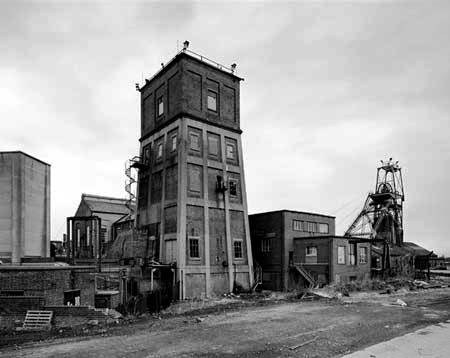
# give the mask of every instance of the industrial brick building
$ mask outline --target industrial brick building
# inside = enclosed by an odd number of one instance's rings
[[[238,285],[248,289],[253,284],[252,266],[241,138],[239,102],[239,86],[242,79],[235,75],[235,64],[229,69],[188,50],[185,42],[185,48],[139,89],[141,96],[141,159],[139,163],[137,222],[139,230],[147,230],[147,235],[159,242],[159,261],[165,264],[176,263],[177,281],[179,285],[180,299],[215,295],[229,292]]]
[[[371,247],[371,243],[367,240],[362,241],[355,238],[342,237],[336,236],[322,236],[320,237],[300,237],[294,239],[294,248],[293,261],[291,265],[291,270],[298,273],[290,276],[291,286],[296,287],[307,286],[311,284],[317,285],[322,285],[332,283],[346,283],[352,281],[368,279],[371,277],[371,267],[370,263]]]
[[[262,280],[263,288],[275,290],[287,290],[293,288],[290,280],[291,270],[290,266],[293,262],[294,252],[294,238],[329,235],[335,235],[335,217],[326,215],[305,212],[285,210],[281,210],[250,215],[249,217],[253,255],[255,264],[262,268]]]
[[[50,165],[25,153],[18,151],[12,152],[0,152],[0,260],[7,262],[19,263],[28,258],[44,258],[49,257],[50,243]]]
[[[66,245],[68,256],[72,262],[99,258],[100,252],[104,255],[116,237],[119,231],[130,222],[124,219],[129,218],[130,210],[127,205],[127,200],[125,199],[102,196],[87,194],[82,194],[80,203],[74,216],[67,218],[67,240],[70,242]]]

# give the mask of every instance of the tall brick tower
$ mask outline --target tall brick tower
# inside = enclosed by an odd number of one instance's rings
[[[249,288],[253,283],[251,246],[250,241],[241,138],[239,106],[239,87],[241,79],[235,73],[236,64],[228,68],[188,50],[186,41],[182,50],[139,89],[141,96],[141,109],[140,168],[138,180],[138,204],[136,222],[139,229],[147,229],[148,235],[159,242],[159,261],[164,264],[176,263],[176,279],[179,283],[180,298],[212,296],[230,292],[235,287]]]

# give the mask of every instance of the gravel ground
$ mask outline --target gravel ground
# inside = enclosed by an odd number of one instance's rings
[[[341,300],[302,301],[298,300],[234,300],[214,306],[201,307],[192,312],[166,316],[161,319],[147,318],[133,324],[103,330],[102,336],[60,338],[38,343],[29,343],[0,350],[0,356],[11,357],[206,357],[329,357],[339,356],[378,343],[431,324],[445,321],[450,318],[450,288],[403,292],[392,295],[381,295],[375,292],[355,294]],[[398,298],[405,301],[408,305],[404,307],[395,304]]]

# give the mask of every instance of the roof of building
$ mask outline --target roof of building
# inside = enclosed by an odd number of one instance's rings
[[[431,254],[433,252],[428,250],[412,242],[404,242],[403,244],[403,248],[404,248],[415,255],[413,256],[427,256]]]
[[[50,164],[43,161],[22,151],[0,151],[0,155],[7,154],[21,154],[26,156],[43,164],[48,166],[52,166]]]
[[[127,199],[102,196],[87,194],[82,194],[82,200],[88,205],[92,212],[110,213],[119,214],[124,214],[122,215],[128,214],[130,210],[126,205],[128,201]]]
[[[150,79],[146,79],[146,83],[139,89],[141,91],[151,82],[165,72],[179,59],[184,57],[188,58],[208,67],[219,71],[238,80],[243,80],[243,78],[239,77],[227,67],[205,57],[190,50],[181,50],[171,59],[167,63],[163,65],[161,69],[154,74]]]
[[[332,216],[324,214],[315,213],[311,212],[299,211],[284,209],[280,209],[282,210],[277,210],[264,212],[251,214],[248,216],[252,216],[270,214],[284,212],[289,212],[293,213],[310,215],[324,217],[331,218],[335,218],[335,216]]]

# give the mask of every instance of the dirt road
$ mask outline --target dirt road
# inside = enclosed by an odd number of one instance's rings
[[[16,350],[11,348],[0,350],[0,356],[11,357],[152,357],[327,357],[339,356],[378,343],[431,324],[444,321],[450,318],[450,289],[440,289],[429,293],[411,294],[395,297],[379,297],[358,299],[353,297],[350,303],[335,301],[315,301],[309,302],[299,301],[278,303],[260,307],[252,307],[205,316],[181,316],[160,320],[153,320],[136,325],[132,328],[123,330],[121,334],[109,337],[93,337],[86,339],[61,339],[51,342],[25,345]],[[394,302],[400,297],[409,304],[405,307],[386,304]]]

